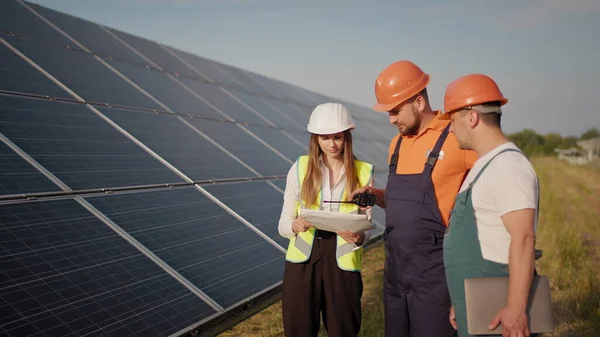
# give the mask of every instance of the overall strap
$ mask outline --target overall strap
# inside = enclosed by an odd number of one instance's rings
[[[449,133],[450,122],[444,129],[438,139],[434,147],[430,152],[426,161],[424,169],[424,173],[432,174],[431,173],[439,157],[439,154],[444,143]]]
[[[400,146],[402,142],[403,137],[399,136],[398,140],[396,143],[395,148],[390,160],[389,169],[389,173],[391,174],[395,174],[398,160]]]
[[[510,149],[505,149],[499,152],[490,159],[482,168],[475,177],[472,182],[471,182],[469,187],[472,187],[479,178],[484,171],[493,160],[495,158],[499,155],[505,152],[522,152],[516,149],[512,149],[508,148]]]

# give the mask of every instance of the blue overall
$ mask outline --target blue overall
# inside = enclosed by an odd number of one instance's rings
[[[388,180],[385,193],[386,213],[386,229],[384,233],[386,256],[384,271],[385,336],[412,337],[440,337],[455,336],[456,332],[449,323],[449,312],[451,305],[443,263],[443,240],[446,227],[439,209],[431,174],[449,130],[448,125],[438,139],[426,162],[422,173],[412,174],[396,174],[396,168],[399,160],[403,160],[398,157],[402,136],[398,141],[390,161]]]

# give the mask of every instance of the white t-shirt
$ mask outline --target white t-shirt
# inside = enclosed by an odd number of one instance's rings
[[[488,161],[499,152],[508,148],[520,150],[517,152],[511,151],[500,154],[490,163],[474,185],[472,192],[472,201],[477,223],[478,235],[481,246],[482,254],[484,259],[500,263],[508,263],[508,256],[511,237],[504,225],[501,216],[509,212],[521,209],[529,208],[538,209],[538,183],[537,176],[533,167],[527,158],[514,143],[508,142],[497,147],[477,160],[462,185],[460,191],[465,190]],[[537,215],[535,216],[534,231],[537,231]]]

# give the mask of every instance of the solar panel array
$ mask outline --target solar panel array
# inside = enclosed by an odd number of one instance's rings
[[[298,156],[306,153],[309,135],[305,128],[311,110],[320,102],[335,101],[349,105],[357,124],[354,137],[356,157],[372,162],[376,166],[375,184],[385,186],[388,143],[396,130],[386,125],[386,117],[362,107],[317,93],[26,2],[5,0],[0,2],[0,204],[0,334],[4,336],[160,336],[184,334],[281,285],[287,239],[279,237],[277,229],[287,171]],[[376,207],[374,239],[383,231],[384,213]]]

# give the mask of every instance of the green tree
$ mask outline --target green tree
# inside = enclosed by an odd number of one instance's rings
[[[525,129],[521,131],[507,136],[508,138],[518,146],[525,154],[529,156],[543,153],[544,137],[540,135],[533,130],[529,129]]]
[[[577,147],[576,142],[577,144],[578,139],[576,137],[572,136],[567,136],[569,137],[564,138],[560,148],[568,149],[570,148]]]
[[[597,128],[596,129],[595,127],[588,130],[581,135],[580,139],[583,140],[599,137],[600,137],[600,133]]]
[[[545,154],[552,154],[556,148],[570,148],[563,145],[564,141],[563,137],[559,134],[555,133],[549,133],[544,136],[543,135],[544,141],[543,148],[542,152]]]

